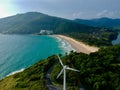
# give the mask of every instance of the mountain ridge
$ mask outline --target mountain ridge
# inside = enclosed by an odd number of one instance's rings
[[[85,32],[85,30],[87,31],[94,30],[95,28],[90,26],[77,23],[71,20],[66,19],[52,16],[49,16],[49,15],[37,12],[28,12],[24,14],[19,14],[12,16],[1,19],[0,20],[0,33],[15,34],[30,34],[39,33],[40,30],[53,30],[54,33],[59,33],[76,32]]]
[[[97,27],[101,27],[114,28],[120,28],[120,19],[119,18],[117,19],[118,18],[114,19],[106,17],[102,17],[102,18],[88,19],[75,19],[74,21],[81,24],[84,24]]]
[[[86,25],[87,24],[80,23],[76,21],[62,18],[51,16],[49,16],[49,15],[37,12],[29,12],[22,14],[18,14],[13,16],[1,19],[0,20],[0,33],[7,34],[34,34],[41,35],[41,30],[44,31],[52,32],[52,34],[61,34],[66,35],[81,41],[85,42],[90,45],[101,46],[112,45],[111,41],[117,38],[118,32],[119,31],[110,28],[98,27],[94,26],[90,26],[90,24]]]

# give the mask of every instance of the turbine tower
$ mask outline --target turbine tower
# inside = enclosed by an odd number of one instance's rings
[[[58,55],[58,57],[59,61],[63,68],[58,75],[57,78],[58,79],[63,72],[64,74],[63,86],[63,90],[66,90],[66,69],[74,71],[79,72],[79,70],[71,68],[63,64],[62,61]]]

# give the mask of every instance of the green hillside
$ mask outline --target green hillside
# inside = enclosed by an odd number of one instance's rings
[[[87,19],[75,19],[74,21],[81,24],[90,25],[88,26],[102,27],[113,28],[120,29],[120,19],[115,19],[103,17],[104,18],[91,19],[85,20]]]
[[[111,41],[117,38],[118,33],[116,32],[119,32],[113,29],[110,29],[101,27],[101,28],[90,26],[83,24],[81,24],[72,20],[65,19],[57,17],[51,16],[44,14],[36,12],[29,12],[27,13],[14,15],[14,16],[9,17],[1,19],[0,20],[0,33],[9,34],[39,34],[40,32],[40,30],[48,30],[53,32],[53,34],[62,34],[67,35],[71,37],[84,42],[91,45],[100,46],[108,46],[112,45]]]
[[[53,57],[49,57],[49,58],[43,61],[41,61],[30,67],[25,70],[24,71],[14,75],[8,77],[2,80],[0,80],[0,90],[48,90],[47,86],[46,85],[46,74],[49,69],[54,63],[55,59],[56,60],[54,56]]]
[[[88,55],[87,54],[72,52],[68,55],[65,55],[62,59],[64,64],[68,65],[70,67],[78,69],[80,72],[67,71],[67,90],[78,90],[79,86],[82,84],[86,90],[109,90],[120,90],[120,49],[120,45],[116,45],[118,46],[113,46],[105,48],[101,48],[98,52],[92,53]],[[55,64],[55,68],[53,69],[51,78],[55,85],[59,85],[58,86],[62,84],[62,80],[63,76],[59,76],[61,77],[58,79],[56,79],[56,77],[60,71],[61,67],[62,68],[59,62],[58,63],[58,59],[56,56],[52,56],[47,59],[43,61],[41,61],[28,68],[22,72],[19,73],[8,77],[2,80],[0,80],[0,90],[48,90],[47,86],[46,85],[46,75],[48,70]]]
[[[120,90],[120,57],[120,45],[116,46],[112,46],[107,48],[103,48],[98,51],[99,52],[92,53],[89,55],[81,53],[76,53],[72,52],[68,55],[63,58],[62,59],[64,64],[77,69],[81,71],[79,72],[80,73],[67,70],[67,85],[74,86],[72,87],[76,86],[76,88],[82,84],[86,90]],[[61,77],[57,80],[56,79],[57,74],[59,73],[62,68],[62,67],[59,62],[59,64],[56,64],[56,66],[52,73],[52,79],[55,83],[59,84],[63,84],[62,83],[63,76],[59,76]],[[76,90],[74,89],[69,89],[72,90]]]
[[[104,46],[112,46],[112,40],[115,40],[117,38],[118,32],[113,30],[108,29],[110,30],[104,29],[100,29],[99,31],[95,31],[90,33],[80,33],[74,32],[67,34],[68,36],[73,38],[79,41],[81,41],[90,45],[94,45],[99,47]]]
[[[71,20],[69,20],[61,18],[55,17],[40,13],[36,12],[30,12],[23,14],[19,14],[9,17],[1,19],[0,20],[0,31],[1,33],[14,34],[30,34],[39,33],[41,29],[42,30],[51,30],[55,33],[61,33],[76,32],[88,32],[92,30],[92,31],[96,29],[94,27],[89,26],[76,23]]]

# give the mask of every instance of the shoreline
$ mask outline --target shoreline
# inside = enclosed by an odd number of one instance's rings
[[[66,40],[73,48],[74,50],[75,48],[76,52],[80,52],[84,53],[89,54],[93,52],[95,52],[99,50],[99,48],[97,47],[92,46],[84,44],[83,42],[80,42],[70,37],[62,35],[53,35],[53,36]]]

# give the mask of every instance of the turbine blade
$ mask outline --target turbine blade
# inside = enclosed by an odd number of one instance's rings
[[[57,76],[56,79],[58,79],[62,73],[63,72],[63,68]]]
[[[62,62],[62,61],[58,55],[59,62],[60,62],[62,66],[64,66]]]
[[[81,72],[79,70],[68,67],[66,67],[66,69],[74,71]]]

